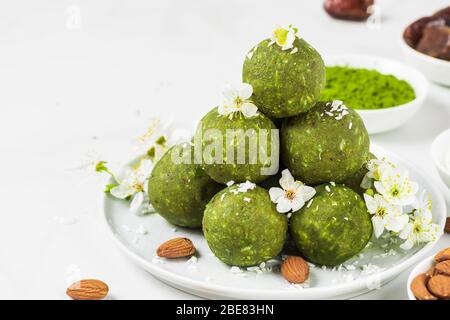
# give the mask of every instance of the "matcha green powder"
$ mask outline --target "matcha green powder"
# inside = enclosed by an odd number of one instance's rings
[[[410,102],[416,98],[414,90],[408,82],[399,79],[392,75],[385,75],[373,70],[336,66],[336,67],[326,67],[326,85],[320,96],[321,101],[341,100],[349,107],[356,109],[379,109],[388,108],[401,105]]]

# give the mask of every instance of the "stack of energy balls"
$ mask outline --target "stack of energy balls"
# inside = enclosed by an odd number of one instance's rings
[[[180,227],[202,228],[210,249],[224,263],[234,266],[253,266],[276,257],[282,251],[289,232],[302,258],[316,264],[334,267],[357,254],[365,247],[372,235],[372,224],[362,197],[361,182],[367,171],[365,164],[374,156],[369,153],[369,137],[363,122],[357,113],[339,101],[317,101],[325,82],[325,66],[320,54],[297,34],[297,29],[291,26],[277,27],[270,38],[262,41],[250,50],[243,64],[243,84],[238,89],[225,91],[225,101],[203,117],[193,141],[171,148],[155,166],[149,181],[149,198],[156,211],[169,222]],[[245,140],[228,134],[239,130],[249,133]],[[244,163],[235,155],[243,150]],[[249,148],[251,139],[255,145]]]

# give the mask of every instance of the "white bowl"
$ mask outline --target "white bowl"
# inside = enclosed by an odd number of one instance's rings
[[[400,41],[402,50],[405,58],[408,63],[424,73],[429,80],[442,85],[446,86],[450,86],[450,61],[445,60],[432,57],[422,53],[409,46],[404,40],[403,35]]]
[[[407,292],[409,300],[417,300],[410,288],[411,287],[411,283],[417,275],[427,272],[435,263],[434,261],[434,257],[435,255],[429,257],[427,257],[414,267],[410,274],[408,278],[407,285]]]
[[[361,55],[345,55],[341,56],[333,56],[325,58],[325,62],[327,66],[346,66],[376,70],[381,73],[386,74],[391,74],[400,79],[407,81],[413,88],[417,98],[408,103],[402,105],[384,109],[364,110],[356,110],[362,118],[369,133],[374,134],[389,131],[398,128],[404,124],[420,110],[427,95],[428,89],[428,81],[420,72],[409,66],[399,62],[378,57],[365,56]]]
[[[450,128],[438,135],[434,140],[431,147],[431,152],[434,163],[437,168],[440,175],[445,184],[450,188],[450,168],[446,166],[445,161],[446,161],[446,157],[450,158]]]

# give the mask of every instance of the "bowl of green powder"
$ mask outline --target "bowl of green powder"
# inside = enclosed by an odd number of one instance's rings
[[[408,122],[420,109],[426,97],[428,89],[428,81],[420,72],[409,66],[392,60],[376,57],[356,55],[325,57],[326,66],[326,85],[319,99],[323,101],[342,100],[347,106],[356,110],[362,117],[369,133],[374,134],[389,131],[397,128]]]

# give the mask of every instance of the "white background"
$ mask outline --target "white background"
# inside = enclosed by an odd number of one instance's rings
[[[89,150],[97,150],[109,161],[121,161],[132,157],[132,140],[144,131],[149,119],[154,116],[167,117],[172,112],[180,124],[189,127],[218,102],[224,83],[240,81],[242,63],[246,52],[255,43],[268,36],[275,24],[293,23],[300,27],[300,34],[323,54],[362,53],[402,60],[399,43],[402,30],[410,21],[450,4],[443,0],[380,0],[383,17],[380,29],[372,30],[363,23],[344,22],[331,19],[322,10],[321,1],[289,0],[267,1],[253,0],[105,1],[82,0],[0,1],[0,197],[2,203],[0,213],[0,298],[26,298],[65,299],[66,284],[79,272],[82,276],[102,279],[110,285],[112,299],[178,299],[195,297],[167,286],[132,264],[114,247],[99,219],[99,200],[102,195],[102,183],[95,178],[86,179],[84,173],[71,169],[82,163]],[[373,141],[404,156],[437,178],[429,153],[429,147],[433,137],[450,126],[450,90],[433,85],[423,110],[401,129],[372,137]],[[407,271],[382,289],[363,296],[372,299],[406,299],[405,281],[407,276]],[[450,246],[450,238],[447,234],[439,243],[439,247]],[[79,9],[80,13],[80,29],[73,19]]]

